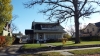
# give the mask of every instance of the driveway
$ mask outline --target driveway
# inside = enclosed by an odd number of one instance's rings
[[[17,53],[17,52],[19,49],[23,44],[18,44],[14,45],[10,45],[12,46],[6,48],[2,50],[1,49],[0,56],[20,56],[20,53]]]

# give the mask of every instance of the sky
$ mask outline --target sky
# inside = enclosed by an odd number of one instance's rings
[[[18,30],[13,32],[18,33],[20,31],[24,34],[26,33],[24,32],[26,28],[27,29],[31,29],[31,26],[33,21],[40,22],[50,22],[48,21],[47,21],[45,17],[46,17],[46,16],[40,13],[37,12],[41,9],[39,8],[44,8],[40,6],[36,6],[33,8],[24,8],[26,7],[22,4],[31,0],[12,0],[11,5],[12,3],[13,7],[12,15],[18,15],[18,16],[13,22],[18,28]],[[94,14],[96,15],[91,15],[90,19],[83,19],[85,20],[81,19],[79,20],[82,25],[86,24],[87,25],[89,23],[93,23],[100,22],[100,14]],[[69,21],[71,20],[69,20],[66,24],[66,22],[61,23],[61,24],[65,29],[69,29],[67,28],[71,25],[74,25],[74,20]]]

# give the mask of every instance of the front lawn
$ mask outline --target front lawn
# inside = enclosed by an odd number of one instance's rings
[[[65,45],[63,46],[76,46],[87,45],[91,45],[100,44],[100,41],[81,41],[81,43],[79,44],[74,44],[74,42],[72,41],[67,41]],[[62,42],[57,42],[55,43],[48,43],[55,46],[57,46],[63,45]]]
[[[74,44],[74,42],[72,41],[67,41],[65,45],[62,44],[62,42],[50,43],[45,43],[48,44],[55,46],[59,46],[62,45],[66,47],[67,46],[76,46],[89,45],[93,45],[100,44],[100,41],[81,41],[81,43],[79,44]],[[26,49],[30,49],[37,48],[45,47],[47,46],[43,44],[42,43],[40,47],[40,44],[24,44],[22,48]]]
[[[79,56],[85,55],[89,55],[100,54],[100,48],[96,49],[92,49],[80,50],[68,51],[69,52],[74,54],[75,55],[81,55]]]
[[[34,54],[23,54],[20,56],[65,56],[58,52],[46,52],[48,53],[44,53]]]
[[[40,44],[24,44],[22,48],[27,49],[32,49],[36,48],[47,47],[44,45],[42,43],[40,47]]]

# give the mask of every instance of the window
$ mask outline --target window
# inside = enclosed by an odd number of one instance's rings
[[[87,29],[87,32],[89,32],[89,29]]]
[[[8,33],[8,36],[10,36],[10,33]]]
[[[94,28],[91,29],[94,31]]]

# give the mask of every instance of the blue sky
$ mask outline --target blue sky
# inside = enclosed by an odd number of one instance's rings
[[[37,12],[41,9],[39,8],[44,8],[40,6],[36,6],[33,8],[28,9],[30,8],[24,8],[26,7],[22,4],[31,0],[12,0],[13,10],[12,15],[18,15],[18,18],[12,22],[18,27],[18,31],[13,31],[15,32],[19,32],[20,31],[24,34],[25,29],[31,29],[31,25],[34,20],[37,22],[50,22],[48,21],[47,21],[45,17],[47,16],[44,15]],[[85,24],[99,22],[100,20],[100,14],[94,14],[96,15],[92,15],[90,19],[83,19],[85,20],[81,19],[80,18],[80,22],[83,24],[81,25]],[[66,22],[62,23],[61,25],[66,28],[68,28],[68,25],[74,25],[73,21],[74,23],[74,20],[73,20],[70,22],[69,20],[66,27]]]

